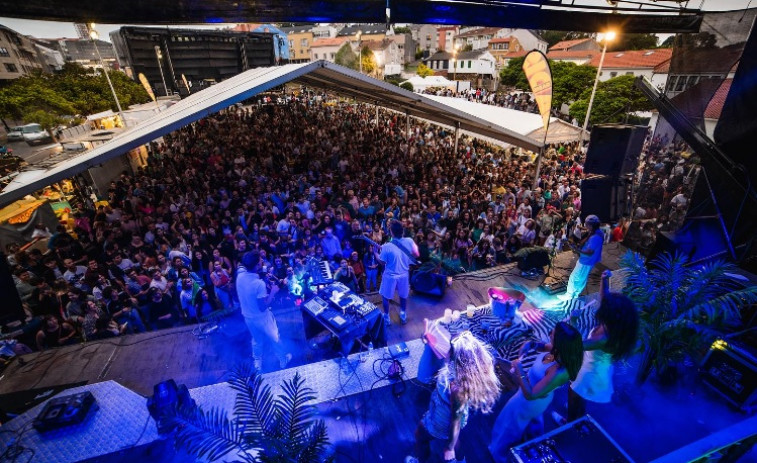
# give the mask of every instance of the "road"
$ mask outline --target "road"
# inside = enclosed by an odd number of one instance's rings
[[[59,153],[62,149],[61,145],[58,143],[29,146],[25,141],[11,141],[6,145],[13,150],[13,154],[19,157],[30,164],[32,164],[43,161],[52,155]]]

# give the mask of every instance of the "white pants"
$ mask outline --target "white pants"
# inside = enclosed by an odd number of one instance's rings
[[[579,261],[576,265],[569,278],[566,294],[573,298],[578,297],[584,289],[593,266],[582,264]]]
[[[399,298],[406,299],[409,295],[409,275],[406,274],[402,276],[389,276],[384,273],[380,286],[379,293],[384,297],[388,299],[392,299],[396,290],[399,294]]]

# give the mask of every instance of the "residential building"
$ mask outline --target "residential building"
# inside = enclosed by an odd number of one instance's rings
[[[469,45],[472,50],[486,49],[488,46],[488,42],[502,29],[497,27],[478,27],[472,28],[461,29],[454,39],[454,45],[462,49]]]
[[[668,69],[661,70],[669,73],[665,87],[666,96],[672,98],[682,92],[702,81],[708,79],[733,79],[735,74],[742,51],[740,43],[732,46],[727,46],[720,48],[705,48],[689,50],[674,57],[668,64]],[[724,72],[722,63],[735,63],[729,71]]]
[[[589,64],[593,59],[601,54],[601,51],[585,50],[554,50],[550,50],[546,55],[550,60],[561,62],[571,62],[579,65]]]
[[[459,34],[460,28],[459,26],[440,26],[436,28],[437,42],[437,49],[439,50],[452,52],[454,49],[455,41],[455,37]]]
[[[30,38],[0,24],[0,81],[14,79],[30,73],[35,70],[41,70],[42,66],[38,59],[36,48]]]
[[[555,51],[601,51],[601,47],[593,37],[571,40],[564,40],[557,43],[548,49],[550,52]]]
[[[381,70],[379,75],[395,75],[400,73],[402,69],[402,54],[396,41],[387,38],[381,41],[364,41],[362,45],[369,48],[374,54],[378,65]]]
[[[385,24],[354,24],[356,25],[347,26],[343,28],[337,33],[337,37],[346,37],[352,40],[357,40],[357,33],[361,32],[360,41],[383,40],[388,35],[392,34],[391,29],[387,30]]]
[[[496,33],[496,38],[515,37],[518,41],[522,50],[530,51],[531,50],[538,50],[546,54],[548,47],[548,43],[537,34],[527,29],[522,29],[502,28]]]
[[[310,26],[296,26],[294,27],[284,27],[280,29],[287,34],[289,45],[289,61],[295,63],[310,61],[311,57],[310,48],[314,38],[312,31],[310,30]]]
[[[732,77],[724,80],[718,88],[704,111],[704,127],[706,133],[710,139],[714,139],[714,131],[722,112],[725,102],[733,81]]]
[[[651,80],[656,69],[665,63],[670,61],[672,56],[672,49],[668,48],[659,48],[661,49],[637,50],[607,52],[604,61],[599,77],[600,81],[605,81],[617,76],[624,75],[642,76]],[[601,54],[597,54],[587,63],[592,66],[597,67],[601,58]]]
[[[336,37],[338,32],[338,28],[330,24],[326,24],[328,25],[323,25],[315,26],[310,29],[313,34],[313,38],[331,38]]]
[[[436,75],[442,75],[459,80],[463,80],[470,81],[473,88],[482,87],[492,90],[496,89],[497,73],[494,56],[486,49],[458,52],[456,60],[451,53],[441,51],[424,60],[424,64],[434,70]]]
[[[110,69],[116,69],[119,67],[115,51],[112,44],[103,40],[87,38],[60,38],[56,39],[35,39],[36,43],[57,51],[61,54],[65,62],[77,63],[86,68],[93,69],[102,69],[103,63]]]
[[[117,55],[126,62],[133,75],[144,74],[149,82],[156,90],[156,95],[171,94],[175,92],[186,93],[182,77],[187,79],[193,92],[205,86],[228,78],[255,67],[272,66],[277,62],[274,47],[274,33],[238,32],[230,30],[211,30],[135,27],[121,27],[117,33],[118,39],[113,41],[117,51]],[[163,88],[163,79],[168,88]]]
[[[417,44],[418,50],[424,52],[424,58],[432,55],[439,50],[437,39],[437,28],[432,25],[425,24],[423,25],[411,25],[410,27],[412,40]]]
[[[311,56],[311,60],[315,61],[318,60],[324,60],[332,62],[335,62],[336,54],[343,45],[349,41],[349,37],[336,37],[332,38],[315,38],[310,48]]]
[[[58,50],[48,47],[41,43],[35,41],[34,44],[37,50],[37,56],[44,72],[51,73],[56,71],[60,71],[65,63],[65,60],[63,56]]]
[[[397,34],[386,37],[395,42],[397,45],[400,56],[400,60],[399,65],[403,66],[408,63],[415,61],[415,44],[410,34],[406,33],[404,34]]]
[[[506,67],[510,59],[517,56],[525,56],[524,51],[517,38],[513,36],[501,38],[494,38],[489,41],[488,51],[489,51],[495,59],[495,64],[498,69]]]

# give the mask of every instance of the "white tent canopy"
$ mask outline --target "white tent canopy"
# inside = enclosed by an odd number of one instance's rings
[[[429,98],[464,113],[474,115],[489,122],[498,124],[514,132],[531,138],[540,145],[544,139],[542,115],[502,107],[469,101],[461,98],[425,95]],[[581,128],[551,116],[547,143],[574,141],[580,138]]]
[[[252,69],[187,97],[164,111],[119,134],[109,141],[91,150],[53,165],[46,169],[44,174],[23,182],[13,179],[0,194],[0,207],[48,185],[70,177],[118,156],[211,114],[273,88],[292,81],[308,86],[354,98],[359,101],[375,104],[402,112],[411,116],[450,126],[532,150],[538,150],[542,143],[504,126],[500,122],[479,117],[475,112],[468,113],[434,100],[326,61]]]
[[[432,87],[441,88],[455,88],[455,81],[448,80],[442,76],[434,76],[422,77],[417,75],[402,83],[408,82],[413,85],[413,90],[417,92],[425,90]]]

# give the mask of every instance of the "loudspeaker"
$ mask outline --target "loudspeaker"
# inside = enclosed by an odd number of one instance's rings
[[[624,175],[632,173],[636,169],[647,131],[647,127],[627,125],[597,125],[592,128],[590,142],[584,166],[584,173],[588,174],[609,176],[616,179]]]
[[[608,223],[617,221],[625,214],[627,207],[627,203],[626,184],[608,176],[589,178],[584,179],[581,183],[581,215],[582,219],[589,215],[596,215],[604,223]]]
[[[7,262],[7,258],[5,254],[0,251],[0,294],[4,295],[2,304],[0,304],[0,326],[15,321],[20,321],[25,319],[25,313],[22,306],[22,302],[17,291]]]
[[[705,383],[731,403],[743,411],[751,412],[757,402],[757,359],[749,352],[749,348],[735,340],[725,340],[719,339],[714,342],[704,360],[700,370]]]
[[[518,269],[525,271],[529,271],[535,269],[542,270],[551,264],[549,255],[549,251],[547,248],[536,246],[524,248],[516,252],[513,257],[518,261]]]
[[[446,276],[438,273],[422,272],[415,272],[411,279],[411,288],[417,293],[438,297],[442,297],[446,290]]]

